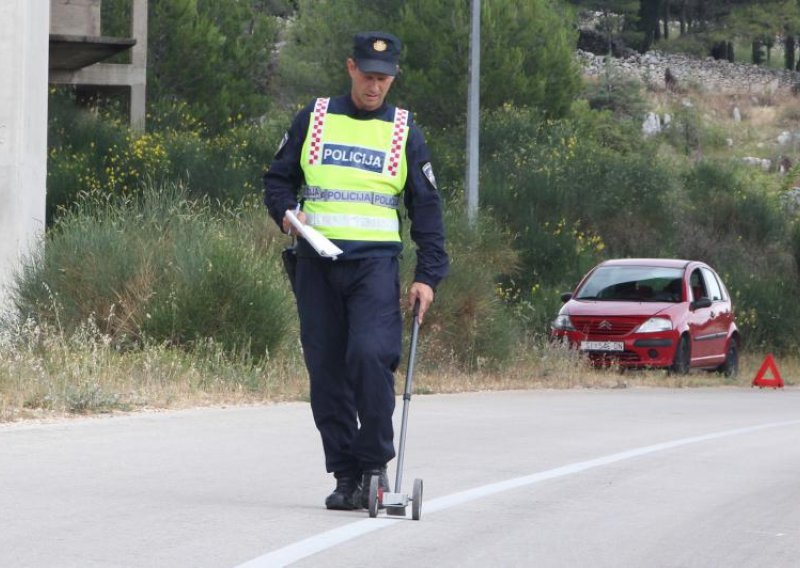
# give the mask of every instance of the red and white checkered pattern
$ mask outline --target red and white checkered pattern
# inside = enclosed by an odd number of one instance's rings
[[[313,113],[313,121],[310,134],[309,157],[309,164],[314,165],[319,163],[321,158],[321,145],[324,120],[327,113],[328,106],[330,98],[317,98]]]
[[[396,108],[392,141],[387,162],[387,172],[392,176],[396,176],[398,172],[401,160],[402,147],[406,131],[408,119],[408,111],[400,108]]]

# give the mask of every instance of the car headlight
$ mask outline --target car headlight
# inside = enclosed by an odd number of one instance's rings
[[[571,331],[575,331],[575,327],[574,327],[568,314],[559,314],[551,324],[552,329],[557,330]]]
[[[644,322],[636,331],[640,333],[647,333],[669,331],[673,329],[671,320],[660,317],[653,317]]]

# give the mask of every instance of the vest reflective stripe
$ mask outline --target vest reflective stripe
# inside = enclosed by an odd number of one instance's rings
[[[396,108],[393,122],[378,119],[358,120],[345,115],[328,112],[328,99],[319,99],[315,102],[301,156],[301,163],[307,187],[303,209],[308,216],[308,222],[329,239],[369,241],[400,241],[398,213],[400,198],[407,176],[405,152],[409,129],[409,112]]]
[[[329,98],[318,98],[316,101],[313,116],[313,120],[310,125],[309,136],[309,164],[318,164],[321,157],[321,143],[324,124],[324,120],[329,102]]]
[[[399,196],[393,196],[367,191],[355,191],[339,189],[323,189],[316,186],[312,187],[306,186],[303,193],[303,198],[307,201],[337,202],[356,203],[364,203],[395,209],[399,209]]]
[[[392,144],[389,156],[386,163],[387,172],[393,176],[397,175],[399,168],[408,118],[408,110],[398,108],[396,109],[393,133],[392,136]]]
[[[353,215],[339,214],[308,214],[307,219],[308,223],[318,229],[327,227],[367,229],[369,230],[395,233],[399,231],[399,222],[396,216],[393,218],[376,218]]]

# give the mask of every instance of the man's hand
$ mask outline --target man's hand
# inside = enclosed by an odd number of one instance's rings
[[[285,234],[291,235],[293,227],[286,214],[282,220],[282,228]],[[286,211],[287,213],[291,211],[297,218],[301,223],[306,224],[307,219],[306,214],[302,211],[296,211],[291,209]]]
[[[413,282],[409,290],[408,299],[409,307],[412,311],[416,301],[419,300],[420,304],[418,319],[421,326],[424,318],[424,315],[434,298],[434,291],[429,285],[419,282]]]

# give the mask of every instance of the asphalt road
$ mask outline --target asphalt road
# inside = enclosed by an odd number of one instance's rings
[[[0,426],[0,567],[168,567],[347,566],[728,567],[796,567],[800,561],[800,390],[718,389],[634,389],[509,392],[413,397],[403,489],[415,478],[424,478],[423,520],[388,518],[368,519],[366,512],[327,512],[322,504],[333,483],[324,471],[320,445],[307,404],[168,412],[70,421],[54,424]]]

